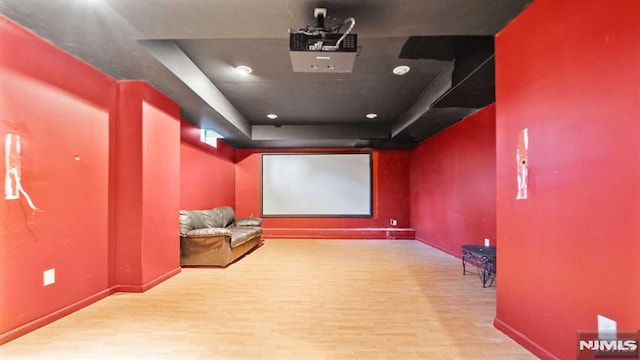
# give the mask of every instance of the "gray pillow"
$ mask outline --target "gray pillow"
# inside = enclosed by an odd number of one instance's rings
[[[220,207],[214,208],[208,211],[208,223],[209,227],[226,227],[233,224],[235,220],[235,216],[234,212],[232,208],[228,206],[224,206]]]
[[[189,231],[198,229],[207,228],[209,222],[206,210],[180,210],[179,214],[180,232],[180,236],[184,238]]]
[[[236,222],[236,226],[261,226],[262,220],[262,218],[256,217],[251,217],[249,218],[245,218],[237,219]]]

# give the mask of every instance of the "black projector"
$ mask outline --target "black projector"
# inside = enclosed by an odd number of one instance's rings
[[[290,33],[290,54],[293,70],[295,72],[339,73],[351,72],[354,64],[357,51],[357,34],[343,34],[327,33],[320,35],[312,35],[301,33]]]

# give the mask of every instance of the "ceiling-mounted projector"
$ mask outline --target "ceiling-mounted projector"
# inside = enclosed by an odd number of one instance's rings
[[[290,54],[293,72],[339,73],[351,72],[354,64],[357,51],[357,34],[352,34],[351,31],[355,24],[355,19],[349,18],[343,24],[330,28],[324,27],[324,19],[328,11],[323,8],[317,8],[313,11],[318,23],[314,26],[307,26],[290,32]],[[350,22],[349,28],[344,33],[340,33],[341,26]]]

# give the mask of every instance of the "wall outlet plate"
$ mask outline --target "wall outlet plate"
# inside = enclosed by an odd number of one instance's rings
[[[617,337],[617,322],[604,316],[597,314],[598,332],[598,338],[608,340],[615,340]]]
[[[55,283],[55,269],[48,269],[43,272],[43,285],[46,286],[50,285]]]
[[[390,225],[393,226],[397,226],[397,220],[395,219],[390,219]]]

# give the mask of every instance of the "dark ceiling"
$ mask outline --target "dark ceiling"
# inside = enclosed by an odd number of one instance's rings
[[[144,80],[179,103],[183,118],[201,127],[215,130],[235,147],[356,147],[395,148],[410,147],[494,101],[494,75],[493,36],[526,7],[531,0],[347,0],[340,1],[282,0],[165,0],[143,1],[121,0],[0,0],[1,13],[117,79]],[[289,30],[316,24],[312,9],[317,7],[327,8],[326,26],[340,24],[351,16],[356,22],[352,32],[357,34],[357,54],[352,73],[309,73],[293,72],[289,54]],[[392,68],[407,64],[411,69],[405,76],[393,75]],[[249,65],[254,72],[244,76],[233,69],[238,65]],[[377,113],[375,120],[364,116],[369,113]],[[271,120],[265,115],[278,114],[278,119]]]

